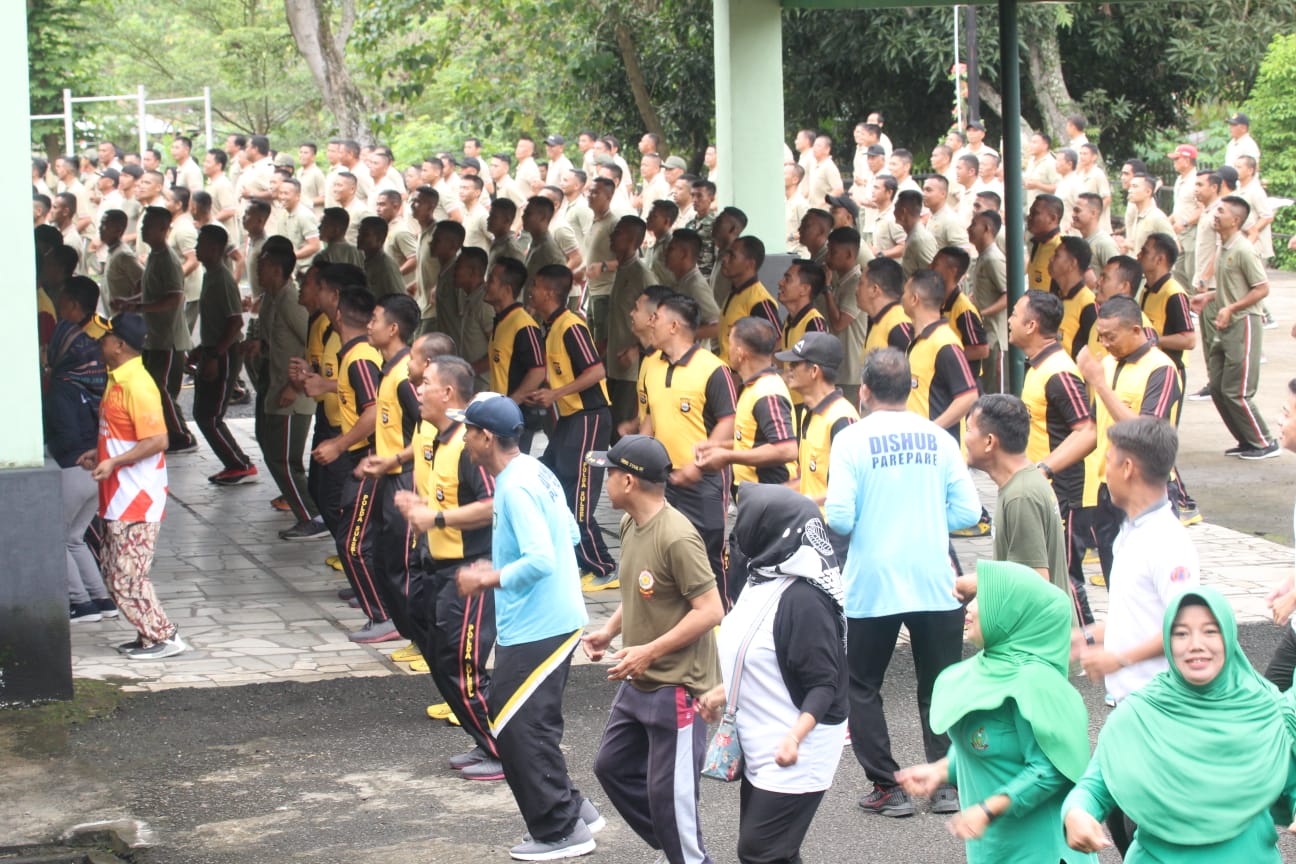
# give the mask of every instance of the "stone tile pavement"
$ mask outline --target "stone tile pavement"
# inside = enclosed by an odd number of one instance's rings
[[[364,623],[363,615],[335,597],[346,581],[322,562],[334,550],[328,540],[292,543],[280,541],[276,533],[291,524],[292,516],[272,510],[268,502],[278,493],[264,470],[256,483],[229,488],[214,487],[205,480],[221,466],[205,448],[168,459],[172,495],[152,576],[163,604],[192,650],[175,658],[153,663],[132,662],[112,647],[133,637],[133,631],[123,619],[72,625],[73,673],[79,677],[123,680],[129,690],[227,686],[278,680],[312,681],[330,678],[413,674],[386,658],[402,641],[369,647],[348,642],[346,633]],[[1200,554],[1204,581],[1221,589],[1232,601],[1242,622],[1268,620],[1263,596],[1292,566],[1292,549],[1212,524],[1198,524],[1189,530]],[[616,607],[618,591],[586,595],[592,627],[604,622]],[[969,569],[990,553],[991,543],[987,537],[954,542],[963,565]],[[618,552],[617,515],[603,499],[598,515],[612,550]],[[250,455],[258,456],[250,420],[232,420],[229,424]],[[995,490],[988,477],[977,472],[977,484],[986,506],[992,508]],[[1094,611],[1106,610],[1106,590],[1089,588]],[[577,663],[587,662],[578,650]]]

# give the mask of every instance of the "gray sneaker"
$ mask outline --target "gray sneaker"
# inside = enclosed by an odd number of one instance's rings
[[[601,832],[606,826],[606,820],[588,798],[582,798],[579,814],[580,819],[590,831],[591,835]],[[525,832],[522,839],[523,843],[529,843],[532,839],[531,833]]]
[[[165,659],[182,653],[189,648],[182,640],[177,633],[170,638],[146,647],[133,648],[124,652],[129,659],[137,661],[145,661]]]
[[[930,799],[930,812],[937,814],[951,814],[959,812],[961,808],[956,787],[949,784],[941,784]]]
[[[450,768],[454,770],[459,771],[481,762],[489,758],[487,751],[479,745],[472,750],[455,756],[450,757],[448,761]]]
[[[514,860],[527,861],[548,861],[579,857],[594,851],[596,844],[590,831],[583,820],[578,820],[570,835],[555,841],[547,842],[532,839],[511,848],[510,855]]]
[[[505,776],[501,763],[495,759],[486,757],[463,768],[460,773],[464,779],[480,781],[494,781],[503,780]]]

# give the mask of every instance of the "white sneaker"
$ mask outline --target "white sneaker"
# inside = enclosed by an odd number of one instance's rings
[[[546,842],[533,839],[511,848],[510,855],[514,860],[527,861],[548,861],[579,857],[594,851],[596,847],[595,840],[583,820],[578,819],[570,835],[556,841]]]
[[[139,661],[160,660],[178,655],[188,650],[188,646],[182,640],[177,633],[171,638],[147,647],[132,648],[124,652],[129,659]]]

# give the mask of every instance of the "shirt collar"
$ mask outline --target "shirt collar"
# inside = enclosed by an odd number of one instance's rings
[[[834,389],[810,410],[809,408],[810,413],[822,415],[833,403],[840,399],[844,399],[844,393],[839,389]]]
[[[339,357],[340,357],[348,353],[354,347],[361,343],[367,342],[367,335],[360,335],[343,344],[339,352]]]
[[[1149,340],[1137,349],[1118,361],[1118,364],[1123,365],[1129,364],[1137,362],[1147,355],[1154,346],[1153,342]]]
[[[1037,368],[1050,356],[1058,351],[1062,350],[1061,342],[1053,341],[1027,360],[1027,361],[1032,368]]]
[[[771,366],[761,370],[743,382],[744,387],[749,386],[759,379],[771,375],[778,375],[779,373],[776,367]]]
[[[119,381],[134,374],[143,368],[143,361],[142,356],[137,356],[126,361],[114,369],[108,370],[107,374],[110,381]]]
[[[384,376],[388,374],[397,364],[409,354],[410,348],[407,346],[402,349],[388,361],[384,365],[381,371]]]
[[[935,331],[947,323],[944,318],[940,318],[930,324],[917,334],[914,341],[921,339],[929,338]]]
[[[1081,280],[1064,295],[1062,299],[1067,300],[1074,299],[1085,286],[1084,280]]]
[[[1149,293],[1155,293],[1168,283],[1172,276],[1172,273],[1167,272],[1164,276],[1154,282],[1150,282],[1146,283],[1145,291]]]
[[[689,348],[677,361],[671,362],[668,356],[663,350],[662,357],[672,366],[686,366],[700,347],[698,343],[694,343]]]
[[[506,319],[514,310],[523,308],[520,302],[515,302],[495,314],[494,319],[494,323],[497,325]]]
[[[445,431],[436,433],[435,440],[438,444],[443,445],[452,440],[455,435],[463,424],[460,422],[453,422]]]
[[[1132,517],[1127,516],[1125,522],[1132,528],[1137,528],[1141,527],[1163,509],[1169,507],[1169,502],[1168,497],[1162,497],[1159,501],[1144,511]]]

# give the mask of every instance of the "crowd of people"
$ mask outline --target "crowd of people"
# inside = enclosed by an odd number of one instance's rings
[[[388,148],[331,140],[323,170],[314,143],[276,154],[265,136],[232,136],[197,163],[188,138],[135,155],[102,141],[93,164],[33,159],[33,192],[47,444],[62,470],[71,622],[123,614],[139,635],[119,649],[136,661],[172,658],[189,648],[157,599],[149,576],[167,496],[167,457],[199,446],[177,400],[186,377],[193,382],[193,423],[222,464],[213,485],[245,484],[260,471],[224,418],[233,401],[252,401],[259,456],[294,524],[279,533],[284,542],[331,539],[347,585],[338,595],[366,616],[352,642],[407,642],[391,658],[428,672],[442,700],[427,712],[463,728],[472,746],[448,765],[468,780],[507,782],[527,827],[513,859],[552,860],[590,853],[606,818],[573,783],[561,747],[567,670],[578,647],[620,683],[593,770],[611,805],[663,862],[709,862],[697,805],[703,767],[741,781],[740,862],[793,862],[848,742],[872,786],[858,806],[877,816],[909,817],[925,798],[978,861],[1082,861],[1113,841],[1130,860],[1279,860],[1270,807],[1295,788],[1296,708],[1288,699],[1296,640],[1289,631],[1264,680],[1241,653],[1227,600],[1201,585],[1189,526],[1202,518],[1175,464],[1186,368],[1200,340],[1211,398],[1245,462],[1296,449],[1296,420],[1287,415],[1275,437],[1256,408],[1272,220],[1245,115],[1232,116],[1229,164],[1201,171],[1191,143],[1176,148],[1173,212],[1156,207],[1156,180],[1137,159],[1121,167],[1126,214],[1112,229],[1113,190],[1080,116],[1064,149],[1039,132],[1029,139],[1025,214],[1004,214],[1000,163],[977,122],[933,148],[930,173],[913,177],[913,153],[890,144],[877,114],[857,126],[850,185],[832,158],[832,138],[803,129],[785,163],[786,237],[748,235],[746,213],[717,201],[715,150],[698,178],[651,133],[640,138],[637,179],[613,136],[581,132],[575,166],[563,135],[548,135],[543,166],[531,137],[485,159],[478,139],[401,171]],[[925,764],[902,769],[894,758],[881,693],[902,626],[911,637]],[[1026,219],[1027,291],[1011,307],[1002,237],[1005,218]],[[1087,712],[1067,673],[1103,681],[1112,713],[1090,758]],[[952,539],[992,533],[993,557],[963,575]],[[1091,613],[1083,564],[1093,548],[1110,601],[1105,622]],[[616,614],[590,632],[583,594],[619,590]],[[619,556],[611,554],[595,514],[604,496],[621,515]],[[1174,772],[1198,777],[1205,803],[1166,797]],[[1028,358],[1021,396],[1006,393],[1009,346]],[[1286,625],[1296,602],[1290,577],[1270,597],[1276,623]],[[762,281],[768,247],[792,257],[772,292]],[[969,468],[984,470],[998,489],[993,515],[981,503]],[[982,651],[961,661],[965,634]]]

